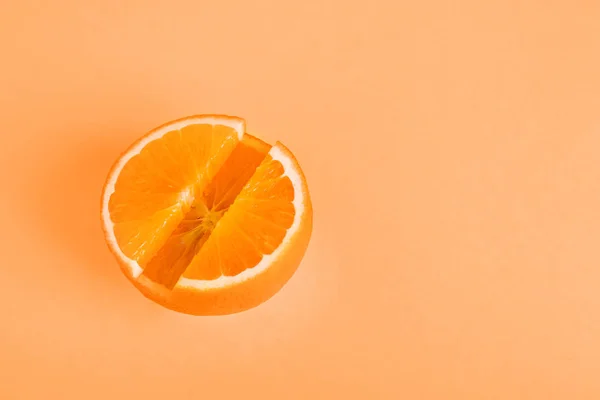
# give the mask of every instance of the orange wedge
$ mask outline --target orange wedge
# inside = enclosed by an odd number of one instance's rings
[[[131,146],[117,161],[109,173],[102,195],[102,222],[107,242],[126,276],[148,298],[172,310],[195,315],[215,315],[236,313],[257,306],[277,293],[295,272],[307,248],[312,228],[312,207],[306,181],[298,162],[289,150],[279,142],[271,146],[245,132],[245,122],[241,118],[218,115],[200,115],[173,121],[154,129]]]

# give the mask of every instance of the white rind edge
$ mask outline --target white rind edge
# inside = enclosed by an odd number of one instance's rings
[[[231,117],[196,116],[180,120],[164,125],[149,135],[143,138],[132,147],[117,161],[108,178],[102,201],[102,209],[103,223],[106,234],[107,240],[112,250],[116,253],[120,260],[124,260],[133,278],[136,279],[140,276],[143,270],[136,261],[128,258],[121,250],[117,242],[114,232],[112,219],[110,219],[109,204],[110,197],[114,193],[116,181],[121,171],[128,161],[140,152],[148,143],[161,138],[167,133],[176,130],[178,130],[190,125],[203,124],[207,124],[215,126],[220,125],[231,127],[237,132],[239,141],[241,141],[245,132],[245,123],[243,119]]]
[[[209,290],[239,284],[251,278],[260,274],[268,268],[285,250],[288,244],[299,228],[305,212],[305,197],[303,185],[303,180],[300,173],[294,163],[281,149],[277,143],[268,153],[273,159],[278,161],[283,165],[284,171],[283,177],[287,176],[290,180],[294,189],[294,198],[292,202],[295,210],[295,214],[293,222],[291,226],[287,231],[282,242],[274,252],[269,255],[264,255],[261,261],[255,266],[245,270],[239,274],[234,276],[222,276],[213,280],[197,280],[186,278],[182,276],[174,288],[200,290]]]

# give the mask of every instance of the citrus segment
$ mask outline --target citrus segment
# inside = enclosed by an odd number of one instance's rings
[[[183,206],[177,203],[165,209],[155,212],[150,218],[144,219],[134,219],[130,221],[125,221],[114,224],[114,234],[121,251],[128,257],[136,261],[141,266],[145,265],[154,255],[155,249],[160,248],[167,239],[170,232],[174,231],[180,221],[183,217]]]

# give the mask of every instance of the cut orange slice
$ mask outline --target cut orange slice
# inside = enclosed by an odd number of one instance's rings
[[[306,181],[298,162],[289,150],[279,142],[271,146],[245,132],[245,122],[240,118],[216,115],[191,116],[168,123],[148,133],[120,157],[110,172],[102,196],[102,220],[107,242],[125,274],[146,297],[172,310],[195,315],[231,314],[257,306],[277,293],[295,272],[307,248],[312,228],[312,207]]]

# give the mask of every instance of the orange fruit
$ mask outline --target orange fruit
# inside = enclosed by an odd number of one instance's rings
[[[281,142],[271,146],[245,132],[245,122],[241,118],[218,115],[198,115],[170,122],[151,131],[130,147],[117,161],[109,173],[102,195],[102,221],[107,243],[128,279],[148,298],[170,309],[193,315],[214,315],[235,313],[257,306],[277,293],[295,272],[307,248],[312,228],[312,206],[305,177],[294,155]]]

